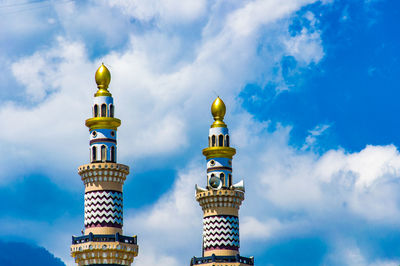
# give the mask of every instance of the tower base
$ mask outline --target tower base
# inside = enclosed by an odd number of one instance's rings
[[[193,258],[192,257],[190,266],[196,265],[211,266],[221,265],[226,266],[239,266],[254,265],[254,258],[252,257],[248,258],[239,256],[240,255],[232,256],[216,256],[213,254],[212,256],[204,257],[198,257],[200,258],[194,257]]]
[[[103,265],[107,266],[120,265],[131,265],[134,259],[138,254],[137,236],[129,237],[121,235],[117,233],[114,235],[103,235],[90,233],[90,234],[78,237],[72,237],[71,256],[75,258],[75,262],[79,265],[84,265],[99,266]]]

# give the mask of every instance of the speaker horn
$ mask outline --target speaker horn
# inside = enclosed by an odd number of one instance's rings
[[[195,187],[196,194],[200,192],[207,192],[208,190],[204,188],[200,187],[196,184]]]
[[[245,192],[244,182],[242,179],[241,181],[233,185],[233,187],[235,190],[239,190],[240,191]]]

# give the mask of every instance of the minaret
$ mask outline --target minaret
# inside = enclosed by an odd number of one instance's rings
[[[122,122],[114,116],[114,107],[112,95],[107,89],[111,79],[110,71],[102,64],[96,72],[95,77],[98,89],[94,96],[94,103],[92,109],[93,117],[86,120],[86,125],[89,129],[90,137],[90,163],[79,167],[78,172],[85,187],[84,221],[85,229],[81,236],[72,236],[71,256],[75,258],[75,262],[79,265],[131,265],[134,259],[138,254],[137,237],[124,236],[122,232],[123,222],[123,184],[129,172],[129,166],[117,163],[117,129]]]
[[[230,147],[230,140],[227,126],[223,121],[226,111],[225,103],[218,97],[213,103],[211,107],[211,112],[215,120],[211,126],[208,139],[208,148],[203,149],[203,154],[206,158],[207,162],[207,184],[206,188],[195,186],[195,191],[196,198],[203,210],[203,248],[202,257],[193,257],[191,261],[191,265],[225,265],[227,266],[254,265],[254,261],[253,257],[248,258],[240,256],[239,251],[240,244],[239,237],[239,208],[244,198],[245,191],[243,181],[233,185],[232,176],[232,159],[236,152],[236,149]]]

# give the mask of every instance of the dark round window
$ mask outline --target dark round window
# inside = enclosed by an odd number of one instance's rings
[[[215,165],[215,161],[213,160],[211,160],[210,163],[211,166]]]
[[[97,135],[97,132],[95,131],[94,132],[93,130],[92,135],[94,139]]]
[[[115,131],[111,131],[111,136],[114,137],[115,135]]]
[[[221,181],[218,177],[214,176],[212,176],[209,181],[210,186],[215,189],[216,189],[220,186],[221,182]]]

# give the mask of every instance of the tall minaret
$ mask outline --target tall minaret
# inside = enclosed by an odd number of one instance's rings
[[[239,237],[239,208],[244,198],[245,189],[242,181],[233,185],[232,178],[232,159],[236,152],[236,149],[230,147],[230,140],[227,126],[223,121],[226,111],[225,103],[218,97],[213,103],[211,107],[211,112],[215,120],[211,126],[208,139],[208,148],[203,149],[203,155],[206,156],[207,164],[207,184],[206,189],[196,186],[196,199],[202,208],[204,214],[203,219],[203,252],[202,257],[193,257],[191,261],[191,265],[225,265],[227,266],[254,265],[254,261],[253,257],[248,258],[240,256],[239,251],[240,244]]]
[[[80,166],[78,170],[85,187],[84,221],[85,229],[81,236],[72,236],[71,256],[75,258],[75,262],[79,265],[131,265],[134,259],[138,255],[137,236],[130,237],[122,235],[123,219],[123,184],[129,172],[129,167],[125,165],[116,163],[117,159],[117,129],[122,122],[114,116],[114,107],[112,95],[107,89],[111,79],[110,71],[102,64],[96,72],[95,77],[98,89],[94,96],[94,103],[92,107],[92,113],[93,117],[86,120],[86,125],[89,129],[90,135],[90,163]]]

